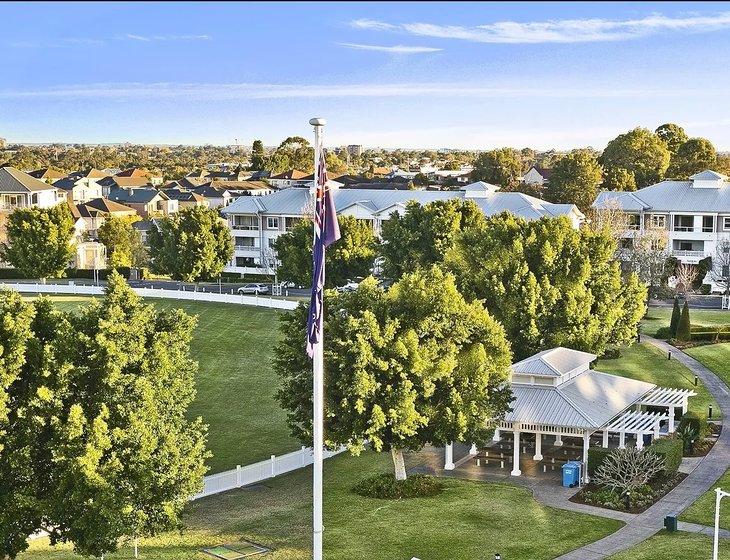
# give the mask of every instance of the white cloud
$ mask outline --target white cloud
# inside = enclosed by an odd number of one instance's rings
[[[463,83],[439,83],[347,84],[299,85],[255,83],[96,83],[49,87],[44,89],[12,90],[0,90],[0,99],[43,98],[165,99],[184,98],[199,100],[275,99],[301,98],[406,97],[415,98],[425,96],[452,98],[501,98],[508,99],[517,97],[555,99],[578,98],[661,98],[693,97],[701,98],[727,95],[723,88],[656,88],[574,87],[550,88],[543,86],[508,87]]]
[[[352,49],[376,51],[397,54],[406,54],[429,53],[441,51],[444,49],[421,46],[414,46],[398,45],[392,46],[372,45],[352,43],[337,43],[341,46]]]
[[[100,46],[105,44],[105,41],[98,39],[89,38],[83,37],[69,37],[61,40],[63,43],[71,45],[81,45]]]
[[[653,14],[643,18],[627,20],[610,20],[601,18],[553,20],[529,22],[504,21],[470,27],[427,23],[413,23],[395,24],[369,19],[351,20],[350,25],[355,28],[382,31],[398,31],[417,36],[462,40],[483,43],[532,44],[545,43],[568,43],[614,41],[640,38],[664,32],[690,32],[697,33],[721,30],[730,28],[730,12],[722,12],[714,15],[692,15],[669,17],[659,14]]]
[[[127,33],[122,37],[127,39],[141,42],[164,41],[187,41],[206,40],[210,40],[210,36],[205,34],[197,35],[154,35],[148,36],[130,33]]]

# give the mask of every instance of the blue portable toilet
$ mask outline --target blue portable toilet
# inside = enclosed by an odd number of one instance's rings
[[[579,485],[581,464],[576,461],[570,461],[565,463],[562,467],[562,471],[563,477],[562,485],[565,487],[574,487]]]

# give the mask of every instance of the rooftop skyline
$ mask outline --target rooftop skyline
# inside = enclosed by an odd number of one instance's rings
[[[5,22],[0,63],[0,136],[11,142],[54,142],[190,144],[249,144],[256,137],[273,146],[289,135],[311,135],[308,119],[314,115],[327,117],[326,143],[387,147],[488,149],[503,146],[565,149],[580,146],[602,148],[609,139],[637,125],[653,128],[665,122],[678,122],[693,136],[707,136],[719,150],[730,150],[730,116],[725,99],[730,79],[723,71],[723,55],[730,47],[730,3],[687,4],[453,4],[360,3],[350,4],[153,4],[14,4],[0,5],[0,16]]]

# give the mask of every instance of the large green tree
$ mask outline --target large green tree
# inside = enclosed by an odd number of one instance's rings
[[[689,139],[684,129],[679,125],[672,123],[667,123],[659,126],[655,131],[656,135],[664,142],[671,154],[675,154],[681,145],[685,143]]]
[[[98,237],[100,242],[104,244],[107,250],[107,264],[109,268],[126,267],[141,267],[147,264],[146,251],[142,243],[140,232],[134,228],[133,224],[139,220],[139,216],[109,216],[98,229]]]
[[[327,266],[326,277],[326,285],[331,287],[343,284],[349,279],[367,276],[373,264],[376,254],[377,243],[370,223],[351,216],[338,216],[341,238],[326,251]],[[276,239],[274,247],[280,264],[277,271],[278,276],[301,285],[311,285],[313,232],[312,221],[302,220],[289,231]]]
[[[643,128],[636,128],[628,132],[620,135],[608,143],[601,156],[600,161],[606,170],[618,167],[629,171],[633,173],[638,189],[660,181],[663,178],[669,164],[670,152],[662,139],[650,130]]]
[[[614,260],[615,242],[609,233],[585,228],[574,230],[567,218],[544,218],[530,222],[506,213],[485,220],[477,226],[464,230],[446,259],[447,266],[457,275],[464,296],[482,299],[492,315],[502,323],[517,358],[521,359],[544,349],[563,346],[601,354],[608,345],[632,341],[636,335],[638,323],[644,312],[646,289],[633,274],[623,281],[618,261]]]
[[[280,173],[289,169],[295,169],[305,172],[313,172],[314,150],[306,138],[296,136],[286,138],[268,158],[268,164],[269,170],[273,173]]]
[[[64,203],[50,208],[33,207],[16,209],[8,215],[6,223],[7,242],[0,246],[0,257],[29,278],[54,278],[63,276],[66,270],[75,257],[75,248],[72,242],[74,233],[74,222],[69,209]]]
[[[717,162],[717,153],[715,147],[709,140],[702,138],[691,138],[682,144],[677,151],[672,157],[668,172],[671,177],[684,179],[698,172],[714,168]]]
[[[587,149],[576,149],[559,158],[553,167],[549,182],[545,191],[545,198],[551,202],[576,204],[582,211],[587,211],[596,198],[602,178],[602,168],[598,162],[595,153]]]
[[[511,353],[502,328],[478,302],[468,303],[457,291],[453,277],[435,268],[405,275],[387,291],[378,288],[373,279],[365,280],[355,292],[348,294],[327,293],[325,300],[325,323],[326,341],[324,355],[327,382],[325,386],[325,442],[330,447],[346,446],[357,455],[368,443],[375,451],[391,451],[397,480],[406,478],[403,450],[418,450],[429,443],[440,447],[452,441],[485,443],[491,434],[493,423],[503,417],[512,398],[506,383],[510,369]],[[274,367],[283,380],[278,399],[288,412],[288,422],[294,435],[306,443],[312,443],[312,364],[304,351],[307,311],[303,303],[294,313],[282,316],[282,341],[275,351]]]
[[[637,187],[636,180],[634,174],[626,169],[618,167],[612,167],[604,171],[604,177],[601,186],[603,190],[622,191],[636,191]]]
[[[502,148],[480,153],[473,163],[474,168],[471,174],[472,181],[482,181],[500,186],[505,190],[514,190],[519,185],[522,174],[522,161],[520,152],[512,148]]]
[[[156,272],[170,275],[175,280],[190,281],[207,280],[216,278],[233,256],[234,246],[228,227],[215,210],[202,207],[189,207],[158,221],[159,228],[150,230],[148,238],[152,269]]]
[[[414,201],[408,203],[404,213],[393,213],[388,220],[384,220],[381,227],[382,242],[379,253],[385,258],[385,271],[388,276],[396,278],[407,272],[411,272],[419,268],[427,268],[434,264],[442,263],[447,252],[451,248],[458,233],[463,229],[471,226],[484,219],[483,213],[473,201],[464,201],[457,199],[450,199],[421,205]]]
[[[254,140],[252,147],[251,155],[250,160],[250,166],[252,170],[263,170],[266,165],[266,154],[262,140]]]
[[[0,292],[1,342],[15,357],[16,378],[5,390],[9,411],[0,438],[0,488],[0,554],[12,557],[27,547],[27,537],[39,528],[48,531],[52,543],[70,542],[80,554],[98,556],[115,550],[122,537],[148,536],[180,526],[180,513],[192,494],[201,489],[204,470],[206,429],[200,419],[189,421],[186,411],[195,396],[194,381],[197,365],[188,354],[194,319],[179,310],[158,311],[140,300],[116,273],[110,276],[105,299],[96,300],[76,313],[60,312],[47,298],[24,303],[15,292]]]

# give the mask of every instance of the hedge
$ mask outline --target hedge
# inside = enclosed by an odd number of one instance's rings
[[[25,275],[21,274],[20,270],[13,268],[0,268],[0,279],[27,279]]]
[[[682,430],[688,425],[695,430],[698,435],[701,433],[702,427],[704,420],[699,417],[696,413],[692,412],[686,412],[682,417],[679,424],[679,430]]]
[[[599,447],[593,447],[588,449],[588,463],[587,467],[589,476],[592,476],[595,472],[603,463],[606,458],[614,449]]]
[[[654,441],[648,449],[652,451],[663,458],[665,462],[664,468],[665,474],[675,474],[681,464],[683,456],[683,441],[676,437],[672,438],[661,438]]]

